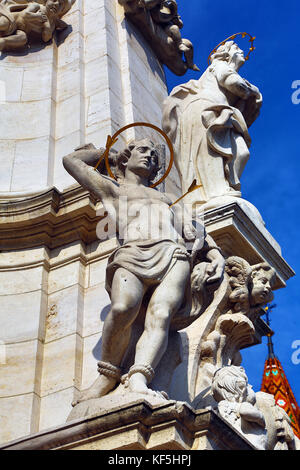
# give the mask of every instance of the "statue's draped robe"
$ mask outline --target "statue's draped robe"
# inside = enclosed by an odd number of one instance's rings
[[[246,121],[251,120],[249,113],[250,107],[237,96],[233,95],[219,85],[217,74],[213,67],[209,67],[198,81],[192,80],[175,88],[166,100],[164,105],[163,128],[172,141],[175,151],[175,162],[181,181],[183,194],[187,192],[194,179],[204,187],[187,196],[186,201],[200,200],[206,201],[214,197],[230,194],[230,191],[239,190],[239,179],[234,168],[234,161],[250,146],[251,142]],[[227,65],[221,64],[223,77],[233,75],[238,80],[242,80],[238,74]],[[236,107],[231,105],[232,101],[243,110],[244,114]]]
[[[143,282],[154,288],[161,282],[171,270],[176,263],[178,259],[189,261],[192,272],[193,268],[192,261],[184,246],[171,240],[166,239],[164,240],[132,241],[125,244],[116,249],[109,257],[106,272],[106,291],[111,295],[114,274],[120,267],[132,273]],[[199,286],[204,286],[210,275],[207,271],[206,253],[206,249],[202,250],[199,246],[200,251],[197,256],[196,268],[191,275],[191,282],[186,283],[182,304],[172,319],[171,329],[180,330],[190,325],[204,310],[208,305],[207,301],[210,296],[205,294],[202,289],[197,288],[197,295],[192,293],[191,284],[195,283]]]
[[[117,269],[123,268],[130,272],[143,281],[150,281],[159,283],[173,267],[177,259],[176,250],[184,251],[184,247],[170,240],[148,240],[150,241],[133,242],[129,242],[115,250],[108,259],[108,264],[106,274],[106,289],[110,294],[114,275]],[[188,253],[185,258],[188,259]]]

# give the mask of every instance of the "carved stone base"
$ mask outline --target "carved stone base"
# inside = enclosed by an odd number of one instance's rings
[[[253,446],[212,410],[194,410],[186,404],[181,402],[168,402],[158,405],[150,405],[144,398],[134,402],[104,411],[95,416],[83,418],[30,436],[7,444],[0,449],[5,450],[134,450],[254,450]]]

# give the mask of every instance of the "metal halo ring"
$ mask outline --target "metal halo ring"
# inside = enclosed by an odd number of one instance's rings
[[[174,161],[174,151],[173,146],[171,141],[164,131],[163,131],[158,127],[152,124],[144,122],[137,122],[125,126],[120,129],[113,136],[108,138],[106,146],[106,150],[104,154],[106,168],[109,175],[112,179],[116,179],[111,170],[109,163],[109,151],[116,139],[121,133],[130,128],[138,126],[143,127],[149,127],[155,130],[163,136],[167,143],[170,153],[170,160],[169,165],[165,173],[162,178],[154,184],[149,187],[154,188],[163,182],[169,174],[172,168]],[[96,169],[103,157],[103,154],[95,168]]]
[[[250,39],[249,40],[251,44],[251,46],[247,55],[245,58],[246,62],[248,60],[251,52],[255,50],[254,44],[254,40],[256,39],[255,35],[253,38],[249,33],[243,32],[238,32],[240,33],[235,33],[235,34],[229,37],[216,46],[210,54],[208,58],[208,63],[210,66],[211,60],[211,56],[216,52],[219,47],[223,45],[228,41],[233,39],[234,40],[237,36],[241,35],[242,37],[243,38],[247,36],[249,36]]]

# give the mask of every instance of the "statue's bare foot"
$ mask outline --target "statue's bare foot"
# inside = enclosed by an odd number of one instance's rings
[[[167,399],[166,396],[147,387],[146,378],[141,374],[140,373],[136,373],[131,376],[129,380],[129,388],[131,392],[140,393],[145,395],[149,395],[154,397],[159,398]]]
[[[116,379],[102,375],[100,375],[96,380],[92,385],[92,386],[82,392],[78,398],[71,403],[73,407],[79,403],[85,401],[101,397],[105,395],[113,389],[116,384]]]

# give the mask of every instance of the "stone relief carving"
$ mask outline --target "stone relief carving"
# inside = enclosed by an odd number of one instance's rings
[[[66,28],[67,24],[61,19],[71,8],[76,0],[39,0],[35,1],[27,0],[0,0],[0,51],[17,51],[23,49],[28,43],[29,37],[32,33],[38,35],[44,43],[51,40],[55,30],[61,30]]]
[[[240,350],[252,344],[256,330],[255,325],[258,318],[263,312],[261,307],[273,299],[272,287],[274,287],[276,275],[275,270],[266,263],[262,263],[252,266],[242,258],[236,257],[230,257],[226,260],[225,275],[219,290],[223,291],[222,304],[216,306],[216,313],[212,312],[212,319],[210,328],[200,338],[198,351],[194,359],[193,371],[191,379],[191,387],[194,407],[199,408],[214,404],[211,389],[212,378],[217,370],[223,367],[233,365],[239,366],[241,362]]]
[[[158,150],[149,139],[133,142],[121,152],[113,152],[110,156],[110,161],[116,180],[102,174],[93,168],[104,151],[88,145],[63,158],[65,169],[85,188],[102,201],[105,208],[115,221],[120,245],[109,258],[106,273],[106,287],[111,299],[111,310],[105,320],[102,337],[102,357],[99,363],[99,376],[94,384],[80,396],[74,404],[101,397],[115,391],[141,394],[162,399],[168,397],[162,387],[167,385],[180,358],[178,351],[178,330],[186,327],[198,318],[212,300],[216,288],[222,281],[225,263],[219,249],[203,228],[199,231],[195,230],[190,219],[183,217],[184,207],[177,204],[170,209],[173,202],[168,195],[150,187],[160,168]],[[166,363],[162,383],[155,385],[154,376],[161,363]],[[128,211],[119,210],[120,196],[127,201]],[[182,223],[183,235],[174,221],[175,212]],[[158,231],[155,238],[151,237],[154,221],[158,221]],[[126,229],[121,236],[121,227]]]
[[[188,69],[199,71],[199,69],[194,63],[194,58],[193,45],[188,39],[182,38],[181,31],[183,24],[181,18],[178,14],[178,6],[176,0],[119,0],[119,2],[124,8],[127,16],[140,31],[156,53],[159,59],[163,64],[167,65],[170,70],[177,75],[184,75]]]
[[[295,438],[290,424],[290,420],[285,411],[276,404],[273,396],[262,392],[255,393],[249,383],[244,368],[231,365],[219,369],[215,372],[212,383],[212,390],[213,396],[217,403],[217,408],[220,415],[251,442],[258,450],[287,450],[296,448]]]
[[[243,52],[234,41],[227,41],[224,45],[220,46],[211,57],[212,62],[198,81],[192,80],[187,83],[174,88],[164,104],[163,121],[163,128],[170,138],[174,146],[175,152],[175,163],[180,177],[183,193],[187,192],[195,179],[201,187],[187,196],[187,200],[191,202],[195,201],[205,203],[219,198],[224,205],[226,197],[240,197],[240,179],[249,158],[249,149],[251,141],[248,130],[258,116],[262,101],[262,96],[257,87],[251,84],[240,76],[239,71],[245,61]]]

